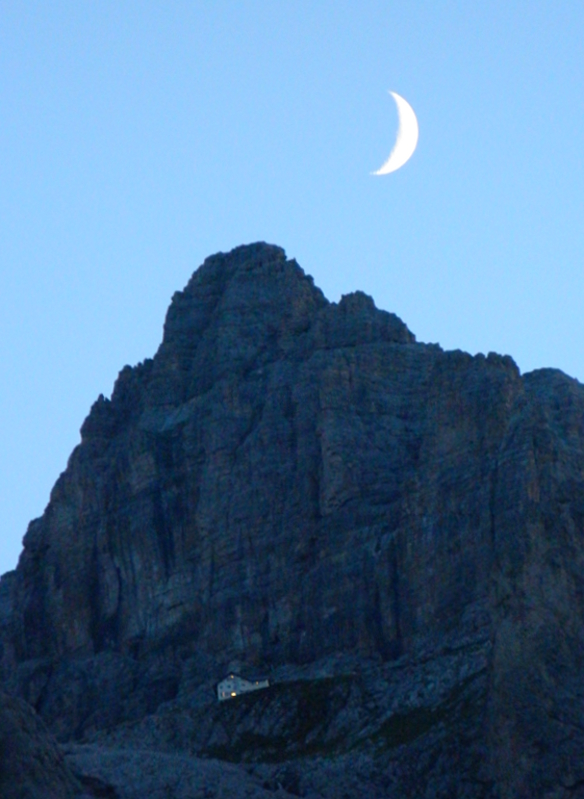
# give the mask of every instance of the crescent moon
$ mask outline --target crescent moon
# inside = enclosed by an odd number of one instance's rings
[[[417,118],[410,104],[402,97],[395,92],[389,91],[397,106],[399,125],[395,144],[386,162],[376,171],[370,174],[375,175],[386,175],[402,167],[410,159],[416,148],[419,135],[419,128]]]

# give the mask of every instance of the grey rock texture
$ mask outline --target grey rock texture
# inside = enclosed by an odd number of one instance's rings
[[[66,762],[78,773],[83,774],[86,782],[101,786],[102,795],[106,798],[108,790],[112,799],[169,799],[271,799],[291,799],[295,795],[289,793],[276,782],[256,777],[231,764],[187,756],[181,753],[153,752],[145,749],[105,748],[94,745],[69,745],[64,748]]]
[[[418,343],[404,324],[359,291],[331,304],[281,248],[259,243],[209,258],[171,302],[156,357],[120,373],[110,400],[100,396],[81,428],[82,440],[56,484],[44,515],[30,524],[18,568],[0,581],[0,673],[5,689],[31,703],[60,741],[92,748],[67,751],[80,776],[132,797],[126,778],[145,751],[194,775],[203,760],[242,776],[238,789],[315,797],[456,797],[504,799],[584,797],[584,388],[555,369],[521,375],[510,357],[471,355]],[[218,706],[213,686],[229,670],[272,678],[272,688]],[[215,795],[204,775],[180,784],[144,782],[143,792],[168,796]]]
[[[63,755],[42,721],[27,703],[19,699],[0,693],[0,796],[4,799],[79,799],[84,795],[82,788],[65,762]]]

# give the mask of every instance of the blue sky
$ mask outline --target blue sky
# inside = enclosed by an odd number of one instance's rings
[[[98,393],[110,394],[119,369],[155,354],[169,300],[207,255],[261,239],[280,245],[309,272],[331,301],[356,288],[371,294],[379,307],[396,312],[421,341],[437,342],[449,349],[512,354],[522,371],[552,365],[584,381],[584,47],[584,3],[572,1],[381,2],[376,0],[225,1],[25,0],[0,3],[0,370],[0,504],[1,510],[0,573],[15,566],[28,521],[43,512],[53,485],[78,439],[81,424]],[[417,150],[403,169],[381,178],[369,174],[386,160],[396,135],[397,112],[387,90],[396,91],[412,103],[421,133]]]

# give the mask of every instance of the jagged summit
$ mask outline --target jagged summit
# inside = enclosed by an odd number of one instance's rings
[[[200,335],[212,321],[241,325],[244,329],[259,321],[265,326],[269,326],[284,333],[305,326],[311,314],[327,303],[322,292],[314,287],[313,282],[294,261],[287,260],[283,248],[261,243],[238,247],[227,254],[219,253],[210,257],[195,272],[184,290],[174,294],[165,322],[163,344],[177,345],[186,338],[190,341]],[[241,318],[242,310],[248,318]]]
[[[256,243],[212,256],[195,272],[184,291],[175,293],[165,321],[163,342],[157,357],[157,364],[166,374],[170,364],[189,384],[181,386],[183,394],[206,389],[211,382],[226,374],[240,373],[266,363],[301,345],[327,347],[352,346],[372,339],[406,341],[415,340],[397,317],[375,309],[373,301],[361,292],[344,297],[338,307],[328,302],[322,293],[294,260],[288,260],[282,248],[262,243]],[[191,385],[193,380],[199,382],[198,389]]]
[[[209,257],[172,301],[155,357],[121,371],[110,399],[98,398],[82,427],[82,440],[55,486],[44,515],[30,524],[17,570],[0,583],[0,673],[5,689],[29,701],[60,739],[92,741],[123,749],[170,751],[261,763],[265,777],[311,797],[462,796],[472,799],[558,795],[580,784],[584,721],[580,667],[584,638],[582,512],[584,500],[584,387],[553,369],[522,376],[509,356],[472,356],[417,342],[403,322],[357,291],[332,304],[280,247],[259,243]],[[216,709],[216,684],[237,661],[242,678],[270,677],[270,687],[225,710]],[[102,774],[95,761],[81,751],[74,761]]]
[[[263,243],[255,243],[209,257],[194,273],[184,290],[174,294],[165,319],[163,341],[153,360],[148,360],[135,370],[125,367],[115,387],[112,399],[122,400],[134,409],[146,402],[153,405],[176,405],[207,391],[219,379],[240,377],[280,358],[302,358],[312,349],[350,347],[381,341],[405,343],[414,342],[415,338],[397,316],[377,309],[372,298],[359,291],[343,296],[338,304],[329,302],[295,261],[287,259],[283,248]],[[129,387],[148,375],[148,391],[139,399]],[[85,424],[82,432],[86,434],[91,418]],[[102,413],[102,407],[96,407],[95,412]]]

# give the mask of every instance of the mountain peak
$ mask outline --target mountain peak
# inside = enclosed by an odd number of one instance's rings
[[[563,769],[584,746],[584,714],[580,703],[584,556],[581,533],[584,496],[584,387],[553,370],[521,376],[510,358],[475,356],[417,342],[404,323],[358,290],[330,303],[284,249],[259,242],[209,257],[171,302],[160,348],[152,359],[121,371],[110,400],[100,396],[82,427],[82,440],[55,486],[44,515],[30,524],[17,570],[0,584],[0,675],[7,689],[32,703],[60,739],[107,737],[124,750],[185,746],[208,758],[260,760],[274,786],[280,783],[282,762],[297,772],[292,793],[322,797],[388,797],[388,774],[398,775],[394,795],[453,795],[463,781],[468,799],[485,799],[484,785],[496,785],[494,796],[541,796],[584,779],[583,773]],[[215,685],[236,662],[244,678],[270,678],[270,688],[217,707]],[[577,737],[565,736],[564,714]]]

